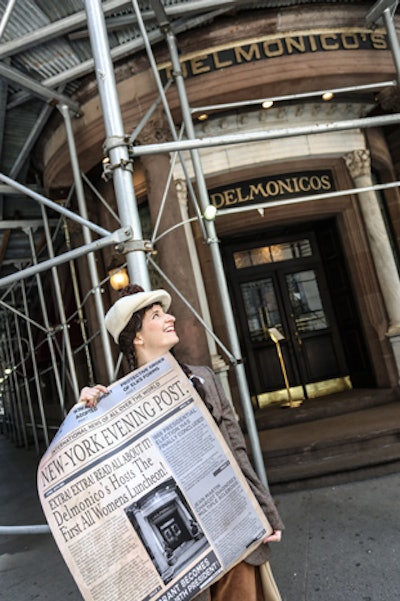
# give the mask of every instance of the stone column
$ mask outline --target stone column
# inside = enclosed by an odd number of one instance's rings
[[[380,207],[375,191],[358,192],[359,204],[363,217],[376,270],[389,320],[389,326],[387,334],[391,342],[398,370],[400,374],[400,279]],[[361,149],[349,153],[344,157],[346,165],[356,186],[360,188],[372,186],[370,154],[367,149]]]
[[[174,180],[168,188],[165,205],[161,208],[161,203],[165,194],[170,168],[170,155],[160,153],[141,157],[140,161],[144,169],[150,213],[153,225],[158,223],[157,236],[178,224],[182,223],[181,212]],[[154,244],[157,251],[157,263],[176,287],[199,314],[200,308],[196,286],[196,278],[190,258],[191,250],[188,245],[183,225],[174,229]],[[195,364],[210,364],[210,358],[204,329],[184,302],[174,293],[172,310],[177,317],[177,331],[181,341],[176,348],[176,356],[184,362]],[[146,144],[161,143],[171,136],[161,111],[154,115],[139,135],[139,143]],[[166,284],[159,282],[163,287],[168,288]]]
[[[188,221],[189,215],[188,206],[187,185],[185,180],[181,179],[176,179],[175,183],[181,214],[181,220],[186,222],[184,228],[192,269],[195,276],[195,283],[199,300],[200,310],[200,315],[209,328],[212,330],[212,322],[202,274],[191,226]],[[217,352],[217,346],[213,337],[206,333],[208,346],[211,359],[211,366],[220,379],[225,393],[234,410],[228,379],[228,373],[229,367],[222,357]]]

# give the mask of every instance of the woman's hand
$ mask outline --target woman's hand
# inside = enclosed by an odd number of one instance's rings
[[[108,388],[100,384],[98,384],[93,387],[86,387],[82,388],[79,399],[79,403],[84,403],[86,407],[91,408],[95,407],[101,394],[105,394],[109,393]]]
[[[281,530],[278,530],[274,531],[267,537],[263,540],[263,543],[276,542],[280,542],[282,537],[282,532]]]

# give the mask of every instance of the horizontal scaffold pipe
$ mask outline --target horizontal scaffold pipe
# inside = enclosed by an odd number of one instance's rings
[[[189,150],[220,146],[254,142],[291,137],[327,133],[352,129],[359,129],[393,125],[400,122],[400,114],[396,114],[377,117],[370,117],[326,123],[296,127],[281,128],[277,129],[209,137],[195,138],[180,141],[146,145],[133,147],[132,152],[133,156],[140,156],[161,153],[168,153],[183,150]]]
[[[59,93],[55,90],[45,86],[24,74],[20,71],[9,66],[0,61],[0,76],[10,82],[15,83],[23,88],[32,92],[36,96],[52,105],[56,105],[60,103],[64,103],[78,116],[82,115],[79,104],[67,96]]]
[[[101,236],[107,236],[111,232],[97,225],[66,208],[47,198],[24,185],[10,178],[4,174],[0,172],[0,180],[9,185],[16,190],[38,202],[42,205],[46,206],[51,209],[78,223],[83,226],[85,226]]]
[[[318,97],[319,99],[324,93],[329,92],[336,96],[339,94],[347,94],[355,92],[380,90],[384,88],[397,86],[396,80],[389,80],[376,83],[350,86],[337,88],[326,88],[310,92],[298,93],[276,96],[266,96],[258,99],[241,101],[207,105],[191,108],[191,113],[205,112],[221,110],[226,110],[251,106],[261,106],[264,101],[271,101],[275,103],[280,102],[301,100]],[[340,101],[340,97],[336,100]]]
[[[47,534],[51,532],[48,525],[25,525],[21,526],[0,526],[0,535],[12,535],[43,534]]]
[[[221,216],[220,217],[253,210],[257,210],[293,204],[298,204],[315,200],[320,200],[346,196],[372,191],[376,191],[400,187],[400,181],[396,181],[383,184],[375,184],[370,186],[359,188],[354,188],[323,193],[283,199],[274,201],[274,200],[245,205],[238,207],[231,207],[228,209],[217,210],[216,217]]]
[[[114,245],[118,245],[131,239],[131,228],[121,228],[112,234],[81,247],[72,250],[45,261],[43,261],[0,279],[0,288],[7,286],[16,281],[27,278],[72,260],[109,246]]]

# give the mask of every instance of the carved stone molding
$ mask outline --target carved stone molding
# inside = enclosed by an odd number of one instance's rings
[[[167,141],[171,141],[173,137],[165,117],[163,113],[159,112],[152,116],[152,117],[143,128],[136,139],[136,143],[143,145],[162,143]]]
[[[183,179],[176,179],[175,182],[176,191],[178,200],[180,205],[185,207],[188,203],[187,192],[187,185],[185,180]]]
[[[393,87],[388,87],[381,90],[377,96],[378,102],[383,110],[387,112],[394,113],[400,111],[400,89],[398,85]]]
[[[371,163],[370,154],[369,150],[365,149],[359,149],[346,154],[344,158],[346,166],[353,180],[356,180],[358,177],[371,175]]]

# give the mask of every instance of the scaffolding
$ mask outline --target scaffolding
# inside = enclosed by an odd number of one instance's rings
[[[248,208],[212,211],[199,151],[204,148],[349,130],[391,126],[400,123],[400,113],[289,128],[197,138],[192,115],[205,110],[221,111],[259,104],[266,98],[191,108],[180,63],[175,30],[161,0],[151,0],[152,15],[156,17],[159,29],[156,36],[148,32],[145,22],[149,12],[141,9],[137,0],[131,2],[136,20],[142,35],[141,46],[145,49],[158,92],[158,98],[129,137],[124,130],[112,60],[115,56],[110,49],[105,16],[116,3],[85,0],[85,9],[106,135],[105,144],[104,177],[112,179],[118,210],[119,227],[112,232],[89,220],[84,186],[89,184],[79,165],[71,119],[81,114],[81,107],[67,96],[31,80],[1,63],[0,75],[39,96],[46,103],[56,103],[64,121],[74,182],[68,198],[63,204],[50,200],[38,192],[17,182],[18,167],[11,171],[11,177],[0,173],[0,181],[10,189],[25,195],[40,205],[42,217],[38,222],[27,221],[22,228],[29,242],[30,260],[15,261],[17,271],[0,279],[1,334],[0,341],[1,390],[4,412],[3,428],[18,446],[28,446],[31,438],[39,455],[42,441],[48,446],[52,432],[66,415],[66,391],[70,389],[75,400],[79,398],[79,380],[76,368],[76,354],[84,354],[90,381],[92,372],[90,345],[100,335],[109,382],[115,379],[121,362],[115,364],[108,334],[105,328],[102,289],[108,278],[100,280],[96,264],[96,253],[105,248],[114,248],[123,256],[131,279],[146,288],[150,288],[149,265],[155,270],[193,312],[225,357],[235,374],[255,467],[260,478],[267,486],[267,479],[220,249],[215,219]],[[182,227],[195,219],[210,252],[229,343],[225,345],[214,333],[208,319],[196,312],[176,285],[153,261],[152,253],[159,239],[172,232],[158,232],[156,223],[151,241],[144,239],[133,182],[133,163],[137,157],[162,153],[171,154],[171,165],[167,186],[171,181],[175,162],[180,161],[196,217],[173,226]],[[367,23],[374,24],[384,19],[396,68],[397,79],[374,84],[337,88],[336,94],[358,92],[399,86],[399,46],[393,23],[394,11],[397,5],[393,0],[380,0],[366,16]],[[135,141],[158,105],[162,105],[173,141],[135,146]],[[165,85],[161,82],[151,42],[160,39],[162,34],[171,59],[173,78]],[[91,285],[90,293],[81,299],[74,260],[87,256]],[[366,188],[355,188],[332,193],[295,198],[296,203],[323,198],[398,187],[400,181]],[[167,100],[167,90],[172,85],[176,86],[182,118],[181,130],[178,135]],[[59,402],[56,423],[50,423],[45,410],[44,392],[49,380]],[[64,269],[71,281],[76,309],[68,315],[64,303],[59,269]],[[84,315],[89,298],[94,300],[99,330],[91,335],[86,326]],[[69,228],[71,221],[81,229],[84,243],[80,248],[71,248]],[[314,90],[308,93],[271,97],[270,100],[302,100],[320,96],[324,90]],[[71,324],[79,323],[83,345],[74,349],[70,338]],[[39,369],[37,358],[45,346],[52,364],[45,370]],[[46,259],[37,253],[38,241],[35,235],[38,228],[43,228]],[[231,8],[234,2],[221,2],[218,10],[205,14],[204,20]],[[0,36],[13,9],[11,0],[0,24]],[[79,213],[68,209],[71,194],[76,196]],[[194,178],[189,177],[185,150],[189,153]],[[205,1],[191,3],[201,5],[203,10],[211,9],[213,3]],[[33,311],[30,293],[33,288],[38,298]],[[51,295],[43,285],[41,274],[47,274],[46,285],[51,286]],[[67,250],[58,254],[60,235]],[[264,206],[277,206],[278,202],[270,202]],[[109,211],[106,201],[95,191]],[[162,201],[160,212],[167,209]],[[48,115],[46,106],[42,119]],[[2,224],[4,229],[14,224]]]

